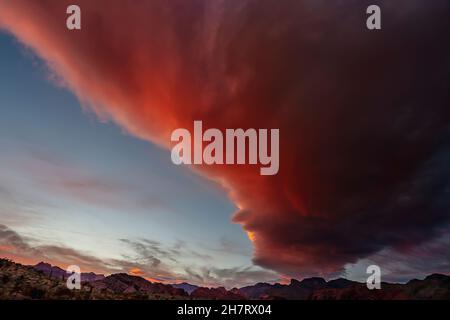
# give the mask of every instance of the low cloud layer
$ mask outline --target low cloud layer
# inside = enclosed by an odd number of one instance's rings
[[[45,60],[64,85],[71,89],[85,105],[102,119],[114,121],[132,135],[169,147],[171,130],[181,127],[191,128],[193,120],[202,120],[205,127],[223,128],[280,128],[280,173],[273,177],[261,177],[256,167],[240,166],[199,167],[199,172],[224,186],[239,209],[232,219],[253,235],[255,263],[282,273],[297,276],[334,273],[351,263],[387,248],[416,246],[441,235],[440,227],[449,223],[448,125],[450,121],[450,55],[450,5],[447,0],[424,1],[416,0],[377,1],[382,8],[383,31],[369,32],[365,27],[365,8],[374,1],[328,1],[306,0],[287,1],[159,0],[133,2],[77,0],[82,10],[82,31],[72,32],[65,29],[64,14],[69,1],[51,0],[0,0],[0,24]]]
[[[196,252],[187,244],[180,241],[171,246],[163,244],[157,241],[148,239],[121,239],[117,241],[127,246],[120,259],[114,258],[107,258],[101,259],[88,253],[79,251],[62,245],[44,244],[37,239],[23,236],[6,226],[0,224],[0,257],[6,257],[27,264],[35,264],[40,261],[44,261],[65,268],[70,265],[79,265],[83,272],[93,272],[108,274],[123,272],[143,277],[153,282],[176,283],[185,281],[196,285],[218,287],[216,286],[239,287],[263,281],[278,281],[279,277],[275,273],[251,266],[243,267],[225,268],[207,267],[205,262],[212,262],[211,257]],[[182,263],[186,257],[197,257],[202,256],[203,266],[193,265]]]
[[[0,224],[0,257],[7,257],[19,261],[32,264],[40,261],[44,261],[64,267],[75,264],[80,266],[85,270],[98,272],[109,269],[108,268],[107,264],[100,259],[63,246],[37,244],[36,239],[25,237],[4,225]]]

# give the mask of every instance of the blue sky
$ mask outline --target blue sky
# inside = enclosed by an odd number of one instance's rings
[[[3,151],[0,155],[0,217],[3,224],[39,245],[53,244],[72,248],[90,255],[106,259],[120,259],[128,249],[120,239],[147,239],[169,245],[184,243],[200,254],[209,256],[211,267],[230,268],[251,266],[251,244],[240,226],[230,223],[230,217],[236,209],[227,198],[224,191],[186,169],[172,164],[169,152],[149,143],[130,136],[113,124],[101,122],[92,114],[84,110],[77,99],[67,90],[57,85],[42,62],[9,35],[0,34],[0,147]],[[170,267],[182,272],[185,267],[198,268],[195,258],[187,256],[176,263],[171,263]]]

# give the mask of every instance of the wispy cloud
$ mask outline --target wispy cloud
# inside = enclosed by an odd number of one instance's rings
[[[108,270],[109,266],[103,261],[88,254],[83,253],[70,248],[52,245],[36,245],[32,244],[36,240],[31,238],[22,236],[16,232],[4,225],[0,225],[0,254],[6,256],[22,261],[30,262],[45,261],[62,266],[62,267],[74,264],[78,265],[87,270],[92,270],[97,272],[101,270]]]
[[[279,275],[271,271],[262,269],[254,266],[250,266],[246,267],[220,268],[211,267],[211,268],[205,267],[195,270],[186,267],[185,271],[188,276],[188,279],[195,279],[196,282],[203,283],[208,286],[217,286],[218,284],[229,288],[236,287],[240,287],[248,285],[252,285],[259,282],[278,282],[282,280]]]
[[[185,243],[179,241],[170,247],[160,242],[148,239],[133,240],[127,239],[117,240],[128,247],[121,259],[106,258],[102,259],[95,257],[91,254],[79,251],[68,247],[48,244],[42,244],[36,245],[36,239],[25,237],[4,225],[0,225],[0,256],[8,257],[20,262],[33,263],[40,261],[46,261],[63,268],[69,265],[79,265],[83,271],[92,271],[107,274],[122,272],[138,275],[153,281],[159,281],[167,283],[176,283],[185,281],[200,285],[215,286],[224,285],[230,287],[248,284],[253,282],[274,280],[278,278],[272,271],[257,270],[253,267],[221,269],[217,268],[195,267],[183,264],[186,258],[203,256],[206,260],[202,261],[204,266],[210,257],[201,253],[197,253]]]
[[[153,193],[149,188],[144,189],[141,185],[132,183],[129,179],[121,179],[97,172],[90,168],[61,157],[58,157],[36,147],[29,147],[22,150],[12,158],[4,156],[3,165],[8,167],[10,174],[4,176],[14,182],[18,179],[26,180],[28,189],[33,187],[34,193],[38,192],[41,196],[35,194],[36,201],[42,203],[46,195],[50,195],[54,198],[61,199],[67,199],[75,202],[103,208],[132,212],[145,210],[146,211],[158,209],[169,210],[164,201],[157,193]],[[22,196],[20,190],[14,190],[10,187],[1,185],[0,196],[8,197],[13,200],[19,198],[23,201],[33,201],[33,195]],[[45,205],[51,205],[47,200]]]

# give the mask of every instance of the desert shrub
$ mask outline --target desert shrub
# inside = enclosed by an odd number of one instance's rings
[[[43,299],[45,295],[45,291],[41,289],[37,288],[31,288],[29,296],[33,299]]]

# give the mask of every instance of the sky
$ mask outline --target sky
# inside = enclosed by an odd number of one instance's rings
[[[88,111],[84,111],[76,97],[52,79],[42,61],[8,34],[2,33],[0,37],[0,91],[0,130],[1,224],[17,234],[32,246],[55,246],[73,249],[85,255],[107,260],[128,260],[130,267],[114,263],[109,266],[127,272],[146,264],[145,259],[151,257],[162,260],[174,275],[154,272],[149,265],[146,276],[162,280],[179,281],[178,275],[191,279],[186,270],[201,274],[208,268],[247,270],[258,272],[260,268],[252,267],[250,242],[240,226],[230,223],[230,217],[236,208],[221,189],[183,167],[175,166],[170,162],[170,152],[131,136],[111,122],[100,122]],[[19,250],[18,254],[34,263],[46,258],[57,264],[61,258],[58,253],[44,252],[36,256]],[[139,245],[149,240],[154,247],[145,252],[139,252]],[[224,280],[213,274],[209,280],[214,284]],[[108,267],[90,264],[101,272],[108,272]],[[274,273],[266,272],[267,279],[279,279]]]
[[[398,0],[394,5],[388,1],[377,1],[383,9],[383,29],[372,33],[365,28],[365,11],[370,1],[251,1],[151,0],[138,2],[77,0],[82,10],[82,30],[70,31],[65,27],[67,1],[0,0],[0,152],[0,253],[24,262],[44,259],[59,264],[79,264],[84,268],[105,273],[126,271],[160,281],[232,286],[314,276],[364,279],[366,265],[379,263],[386,280],[403,281],[435,272],[450,273],[449,231],[450,205],[449,89],[449,1]],[[280,172],[274,176],[260,176],[258,166],[175,166],[170,159],[170,133],[177,128],[190,128],[194,120],[202,120],[205,128],[280,128]]]

